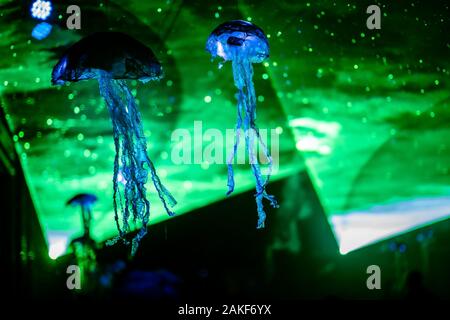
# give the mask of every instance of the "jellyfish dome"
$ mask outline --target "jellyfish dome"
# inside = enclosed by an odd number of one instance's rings
[[[92,194],[84,193],[80,194],[78,194],[73,197],[67,201],[67,205],[75,206],[79,205],[80,206],[86,206],[84,207],[90,206],[96,202],[98,200],[96,196]]]
[[[135,39],[125,34],[118,32],[99,32],[90,35],[82,39],[70,47],[65,53],[58,63],[53,69],[52,76],[52,83],[55,85],[61,85],[67,82],[76,82],[81,80],[98,79],[102,73],[106,73],[113,79],[133,79],[145,82],[162,78],[162,67],[155,56],[151,49],[147,47]]]
[[[244,132],[246,149],[248,153],[253,174],[256,181],[256,192],[255,196],[257,207],[258,217],[257,228],[264,228],[266,215],[263,203],[263,199],[269,200],[271,206],[277,208],[278,204],[274,196],[270,195],[266,191],[272,168],[272,159],[267,147],[260,135],[256,122],[256,95],[253,80],[253,63],[260,63],[269,57],[269,46],[267,38],[261,28],[249,22],[238,20],[233,20],[222,24],[212,31],[207,40],[206,49],[213,58],[219,56],[225,61],[232,61],[234,84],[238,90],[237,97],[237,116],[235,140],[232,152],[227,160],[228,172],[228,190],[227,195],[231,194],[234,190],[235,183],[232,163],[240,141],[242,129]],[[258,160],[255,142],[259,144],[268,162],[268,173],[264,178]]]
[[[100,93],[107,105],[112,122],[115,152],[113,179],[113,205],[116,225],[120,235],[106,244],[112,244],[121,239],[127,244],[126,234],[130,231],[129,220],[140,222],[141,228],[132,241],[131,255],[135,254],[140,241],[146,235],[150,212],[150,203],[147,198],[145,185],[148,179],[149,171],[154,186],[166,211],[171,217],[174,213],[168,208],[175,205],[176,201],[160,181],[153,164],[147,153],[147,145],[140,114],[135,100],[125,81],[129,79],[139,80],[145,83],[150,80],[156,80],[162,78],[162,68],[151,49],[126,34],[115,32],[98,32],[85,37],[67,49],[53,69],[52,74],[52,83],[56,85],[84,80],[94,79],[98,81]]]
[[[238,58],[244,58],[248,59],[253,63],[260,63],[269,57],[269,46],[267,38],[262,29],[249,22],[240,20],[233,20],[220,25],[212,32],[207,41],[206,50],[214,57],[218,56],[222,58],[226,61],[234,60]]]

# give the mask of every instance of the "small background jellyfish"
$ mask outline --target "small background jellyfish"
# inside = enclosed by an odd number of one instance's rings
[[[55,66],[52,72],[52,84],[61,85],[67,82],[76,82],[81,80],[96,79],[99,84],[100,93],[107,105],[111,117],[113,129],[113,136],[116,153],[114,162],[113,185],[113,204],[116,223],[119,235],[106,244],[111,245],[122,239],[124,243],[129,244],[125,237],[126,233],[130,230],[129,221],[130,217],[136,222],[140,222],[142,226],[137,234],[132,240],[132,246],[131,255],[135,254],[140,241],[146,235],[150,212],[150,204],[147,198],[145,185],[148,179],[148,169],[154,185],[167,213],[171,216],[175,214],[168,208],[175,205],[176,201],[160,181],[154,166],[147,153],[147,146],[140,115],[135,101],[124,79],[136,79],[145,82],[162,78],[162,67],[151,50],[138,41],[125,34],[117,32],[99,32],[87,36],[70,47]],[[119,222],[119,212],[123,220]]]
[[[81,208],[81,212],[83,227],[83,235],[72,240],[69,246],[74,253],[75,261],[74,263],[80,268],[82,288],[85,290],[91,288],[98,267],[96,253],[96,244],[90,236],[90,232],[92,217],[92,207],[98,199],[95,195],[86,193],[76,195],[67,201],[66,205],[69,205],[74,207],[78,206]]]
[[[268,183],[270,177],[272,165],[272,160],[267,147],[262,140],[256,125],[256,98],[253,80],[253,63],[260,63],[269,57],[269,48],[268,41],[263,31],[258,27],[248,22],[239,20],[235,20],[221,24],[212,32],[207,41],[206,48],[214,59],[217,55],[226,61],[231,61],[233,70],[234,82],[238,90],[238,95],[236,135],[232,153],[227,161],[228,169],[228,195],[232,193],[234,189],[234,177],[232,164],[239,142],[241,129],[243,129],[245,134],[245,142],[253,174],[256,180],[256,199],[258,215],[258,219],[257,228],[263,228],[266,217],[263,204],[263,198],[267,199],[274,208],[279,207],[274,196],[268,194],[265,189]],[[266,178],[263,177],[259,163],[255,146],[255,137],[268,161],[268,173]]]
[[[91,210],[93,205],[97,200],[97,198],[94,194],[83,193],[82,194],[78,194],[68,200],[66,204],[72,206],[80,206],[81,210],[83,229],[84,232],[83,235],[84,238],[90,238],[90,227],[92,218],[92,214]]]

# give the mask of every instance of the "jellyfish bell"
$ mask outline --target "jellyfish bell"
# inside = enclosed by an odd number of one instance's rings
[[[153,80],[160,80],[163,76],[162,67],[151,49],[147,47],[137,40],[127,35],[120,32],[96,32],[82,39],[70,47],[63,55],[53,69],[52,76],[52,84],[57,85],[62,85],[68,82],[77,82],[82,80],[97,79],[105,72],[113,79],[129,79],[138,80],[144,83]]]
[[[150,174],[152,181],[165,210],[170,216],[175,215],[168,206],[173,206],[177,203],[170,193],[162,184],[156,173],[155,167],[147,153],[147,145],[140,114],[135,100],[125,80],[138,80],[145,83],[151,80],[158,80],[163,76],[162,67],[150,48],[128,35],[118,32],[97,32],[82,39],[68,48],[53,69],[52,74],[52,84],[61,85],[67,82],[76,82],[84,80],[94,79],[98,81],[100,94],[105,101],[112,121],[114,143],[116,152],[114,161],[113,184],[113,207],[116,226],[120,234],[106,244],[113,244],[120,239],[129,244],[126,235],[130,229],[129,223],[130,219],[141,224],[139,231],[132,241],[131,255],[135,254],[140,241],[146,235],[150,212],[150,203],[147,198],[145,185]]]
[[[67,201],[66,205],[75,206],[79,205],[80,206],[92,206],[98,199],[95,195],[87,193],[81,193],[83,194],[78,194],[73,197]]]
[[[215,28],[207,39],[206,48],[213,58],[219,56],[225,61],[232,61],[234,84],[238,90],[237,97],[237,116],[235,140],[232,151],[227,160],[228,174],[228,195],[232,193],[235,185],[233,168],[232,164],[241,138],[241,130],[244,131],[246,149],[249,155],[250,163],[256,182],[256,191],[255,198],[257,206],[258,217],[257,228],[264,228],[266,216],[262,199],[267,199],[272,207],[277,208],[278,204],[274,196],[267,194],[266,189],[272,171],[272,159],[267,147],[260,135],[256,122],[256,95],[253,82],[253,63],[260,63],[269,57],[269,46],[267,38],[262,29],[249,22],[240,20],[233,20],[222,24]],[[255,141],[259,144],[268,162],[268,173],[264,178],[256,154]],[[219,64],[220,69],[223,64]]]
[[[243,20],[233,20],[222,24],[213,30],[207,41],[206,50],[214,57],[218,56],[222,58],[226,61],[230,61],[240,58],[247,58],[252,63],[260,63],[269,57],[269,47],[268,40],[262,29],[251,23]]]

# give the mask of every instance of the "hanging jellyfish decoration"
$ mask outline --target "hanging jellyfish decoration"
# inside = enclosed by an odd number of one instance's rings
[[[173,197],[160,181],[153,164],[147,153],[147,145],[143,130],[141,118],[136,102],[126,83],[126,79],[134,79],[145,83],[151,80],[160,80],[163,75],[161,66],[151,49],[129,36],[119,32],[98,32],[85,37],[73,45],[67,50],[52,70],[52,84],[57,85],[84,80],[94,79],[98,80],[100,93],[107,105],[112,122],[115,151],[113,182],[113,205],[116,224],[119,235],[106,243],[112,245],[121,239],[126,245],[131,244],[126,238],[126,232],[130,231],[129,220],[140,223],[140,229],[131,242],[132,247],[131,254],[135,254],[141,239],[146,235],[150,212],[150,203],[147,198],[145,185],[148,179],[148,171],[150,171],[151,180],[168,215],[173,217],[174,213],[169,209],[177,203]],[[122,219],[120,223],[119,213]]]
[[[69,246],[74,254],[76,260],[76,264],[80,267],[82,274],[81,278],[83,283],[83,288],[90,284],[89,279],[93,278],[97,269],[96,244],[90,235],[92,218],[92,208],[98,199],[94,194],[84,193],[76,195],[68,200],[65,204],[74,207],[78,206],[81,208],[81,212],[83,228],[83,236],[73,239],[72,240]]]
[[[90,235],[92,216],[92,206],[97,202],[98,198],[93,194],[85,193],[81,193],[83,194],[78,194],[68,200],[66,204],[74,207],[76,206],[80,206],[83,226],[83,238],[90,239]]]
[[[239,20],[233,20],[220,25],[209,35],[205,49],[211,54],[213,59],[218,56],[225,60],[218,65],[220,69],[225,61],[232,61],[234,83],[238,90],[237,97],[237,119],[235,140],[232,152],[227,160],[228,174],[228,190],[227,195],[231,194],[234,190],[235,183],[232,163],[239,144],[241,130],[244,130],[246,149],[248,153],[252,172],[256,181],[256,192],[255,196],[257,207],[258,217],[257,228],[264,228],[266,216],[263,204],[263,199],[267,199],[272,207],[278,208],[278,204],[274,196],[267,193],[266,188],[270,178],[272,167],[272,159],[267,147],[261,137],[256,124],[256,98],[253,80],[253,63],[260,63],[269,57],[269,46],[267,38],[262,30],[250,22]],[[268,172],[265,178],[263,177],[255,148],[255,142],[259,144],[268,162]]]

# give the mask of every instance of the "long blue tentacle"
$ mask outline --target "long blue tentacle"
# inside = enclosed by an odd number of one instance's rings
[[[101,73],[99,79],[100,93],[105,100],[112,120],[114,141],[116,153],[114,164],[113,187],[113,204],[116,224],[119,232],[119,236],[106,243],[111,246],[121,238],[126,244],[130,243],[124,237],[130,229],[129,224],[130,215],[135,223],[139,222],[141,227],[137,234],[132,240],[132,247],[131,254],[134,255],[142,238],[146,235],[150,214],[150,203],[147,198],[145,185],[148,179],[148,169],[150,170],[153,182],[164,207],[170,216],[174,213],[167,208],[167,201],[171,206],[176,203],[172,196],[162,185],[156,173],[154,166],[147,153],[147,146],[142,126],[140,114],[137,108],[134,98],[124,80],[114,80],[106,73]],[[119,211],[122,215],[122,228],[119,221]],[[119,175],[123,177],[119,182]],[[144,168],[146,163],[148,168]]]
[[[258,218],[257,228],[263,228],[265,223],[266,215],[264,210],[263,199],[267,199],[274,208],[279,206],[274,196],[267,194],[266,189],[272,168],[272,159],[266,146],[263,142],[256,124],[256,97],[253,82],[253,68],[250,61],[244,58],[235,57],[232,63],[235,85],[238,89],[238,104],[239,112],[244,114],[243,126],[245,132],[246,148],[248,152],[252,171],[256,181],[256,191],[255,198],[257,206]],[[268,161],[269,172],[264,180],[255,150],[255,135]]]
[[[227,185],[228,187],[227,196],[231,194],[234,190],[235,183],[234,181],[233,160],[237,151],[238,146],[240,141],[240,136],[242,125],[241,105],[240,101],[242,100],[238,95],[237,121],[235,131],[235,138],[233,147],[232,151],[227,160],[228,178]]]
[[[177,203],[175,199],[171,194],[161,182],[159,177],[156,172],[154,165],[147,153],[148,152],[142,153],[145,157],[145,162],[150,170],[151,178],[159,197],[162,202],[165,209],[169,216],[173,216],[175,213],[168,208],[175,206]],[[139,139],[140,143],[144,146],[146,151],[146,140],[143,131],[143,127],[141,123],[141,117],[131,93],[125,83],[126,82],[122,82],[121,85],[126,93],[127,94],[128,108],[134,116],[134,123],[133,127],[136,135]]]

